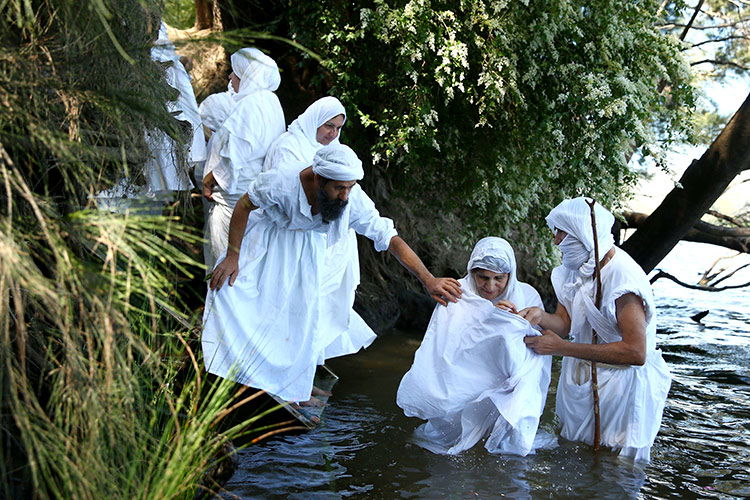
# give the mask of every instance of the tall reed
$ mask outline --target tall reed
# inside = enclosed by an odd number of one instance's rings
[[[188,310],[176,284],[203,274],[189,249],[199,246],[199,236],[173,215],[115,214],[96,211],[91,196],[125,178],[139,182],[147,152],[143,131],[158,128],[184,143],[183,133],[163,104],[175,94],[164,82],[163,71],[148,55],[160,13],[159,3],[133,0],[10,0],[0,3],[0,213],[0,429],[0,496],[7,498],[192,498],[209,464],[227,439],[245,430],[243,426],[230,428],[220,435],[215,425],[232,403],[232,383],[207,383],[201,372],[199,355],[192,348],[198,335],[164,313]]]

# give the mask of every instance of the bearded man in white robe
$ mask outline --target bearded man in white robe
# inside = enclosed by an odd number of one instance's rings
[[[336,332],[330,325],[350,316],[352,303],[327,304],[330,295],[324,294],[326,249],[346,237],[350,228],[372,240],[379,251],[387,250],[420,280],[435,300],[442,304],[458,300],[461,292],[459,282],[450,278],[436,278],[426,268],[420,259],[398,235],[391,220],[380,216],[373,203],[356,182],[363,177],[361,162],[349,147],[341,145],[331,145],[316,152],[312,167],[276,169],[260,174],[237,203],[231,221],[226,257],[214,269],[206,302],[202,342],[205,366],[210,373],[267,391],[287,401],[297,402],[310,400],[316,366],[322,359]]]
[[[261,171],[266,153],[273,142],[284,132],[285,122],[282,107],[274,92],[280,84],[279,70],[274,60],[255,48],[244,48],[231,55],[232,72],[230,76],[230,83],[237,92],[234,96],[235,104],[230,113],[212,137],[203,175],[203,196],[211,202],[207,222],[207,237],[211,254],[204,256],[209,269],[225,252],[232,212],[237,201],[245,192]]]
[[[537,307],[523,309],[520,314],[545,329],[542,337],[526,337],[526,343],[537,353],[563,356],[562,369],[557,392],[556,411],[562,425],[561,434],[565,439],[592,444],[594,435],[593,400],[591,378],[591,361],[596,362],[601,423],[601,444],[611,448],[622,457],[644,462],[650,460],[650,449],[658,432],[671,378],[668,368],[656,346],[656,310],[651,286],[643,271],[624,250],[615,247],[611,231],[615,217],[600,205],[595,205],[596,231],[600,255],[595,255],[590,209],[584,197],[564,201],[551,211],[546,220],[562,253],[563,264],[553,270],[551,280],[559,303],[554,314],[550,314]],[[595,304],[595,264],[598,259],[601,270],[602,298],[599,309]],[[592,344],[592,328],[598,334],[598,344]],[[572,341],[562,340],[568,335]]]
[[[436,308],[412,366],[402,380],[397,393],[397,403],[407,415],[429,420],[415,431],[417,444],[435,453],[455,455],[471,447],[486,436],[485,447],[489,452],[526,455],[532,451],[550,380],[551,357],[538,355],[525,346],[524,336],[538,334],[526,320],[516,315],[519,308],[542,307],[541,297],[534,288],[517,280],[515,255],[511,247],[503,238],[487,237],[476,244],[467,265],[467,275],[460,281],[463,293],[459,302]]]

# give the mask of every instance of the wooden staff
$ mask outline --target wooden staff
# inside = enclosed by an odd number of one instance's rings
[[[594,207],[596,202],[593,198],[589,202],[588,198],[586,201],[590,208],[591,221],[593,236],[595,259],[595,267],[594,274],[596,282],[595,307],[599,309],[601,305],[602,296],[601,273],[599,258],[599,249],[595,213]],[[593,447],[595,452],[599,452],[601,435],[600,411],[599,398],[597,369],[596,362],[591,361],[591,373],[593,400],[594,424],[594,436]],[[592,344],[598,344],[598,335],[592,326]]]

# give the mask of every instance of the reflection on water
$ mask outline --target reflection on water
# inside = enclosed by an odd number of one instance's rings
[[[661,431],[652,450],[652,463],[644,469],[629,464],[606,452],[595,458],[587,446],[563,442],[557,447],[524,458],[489,455],[480,445],[456,457],[435,455],[411,443],[411,434],[420,421],[404,417],[394,400],[398,382],[409,366],[418,341],[405,335],[390,335],[379,339],[368,351],[329,363],[341,377],[321,426],[305,434],[276,438],[241,452],[240,468],[227,485],[227,497],[254,498],[281,497],[309,499],[355,497],[372,498],[537,498],[541,497],[620,498],[721,498],[750,497],[750,329],[750,289],[714,293],[689,291],[662,279],[655,284],[660,316],[659,342],[674,376]],[[684,243],[662,263],[664,269],[689,281],[725,251],[704,245]],[[553,432],[554,380],[541,428]],[[707,308],[710,312],[699,325],[688,317]],[[737,275],[736,282],[750,281],[749,275]]]

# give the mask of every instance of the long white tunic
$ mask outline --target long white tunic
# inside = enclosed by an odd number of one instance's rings
[[[346,237],[349,227],[373,240],[378,251],[388,249],[391,238],[397,234],[391,220],[380,216],[373,203],[357,184],[351,191],[348,204],[339,219],[328,224],[323,222],[319,214],[313,216],[300,181],[298,168],[263,172],[249,187],[248,193],[252,203],[261,209],[251,212],[241,247],[239,276],[232,287],[225,285],[218,292],[210,291],[207,295],[202,342],[207,371],[243,384],[263,389],[289,401],[306,400],[310,397],[316,364],[325,357],[325,351],[337,337],[336,325],[349,321],[352,303],[335,301],[338,297],[325,293],[326,281],[325,259],[327,247]]]
[[[550,379],[551,357],[538,355],[526,347],[523,338],[528,335],[540,335],[525,319],[496,307],[489,301],[472,292],[471,275],[461,280],[463,293],[459,302],[436,307],[422,343],[416,353],[413,365],[404,377],[398,389],[397,402],[407,415],[429,420],[416,430],[417,443],[435,453],[457,454],[471,447],[487,435],[485,446],[489,452],[525,455],[532,451],[540,417],[543,410]],[[514,300],[519,308],[543,305],[539,294],[528,284],[517,282]]]
[[[283,111],[276,95],[268,90],[258,90],[240,99],[235,106],[228,117],[212,137],[210,148],[204,171],[204,176],[212,171],[218,186],[213,193],[214,202],[210,204],[206,227],[206,234],[210,252],[204,257],[209,268],[225,254],[228,240],[229,225],[235,204],[261,171],[266,153],[273,141],[283,133],[285,128]]]
[[[633,293],[643,299],[647,320],[647,358],[644,366],[619,366],[597,363],[601,424],[601,444],[619,450],[620,456],[632,458],[637,461],[649,461],[650,450],[660,426],[662,413],[671,381],[669,370],[656,345],[656,320],[654,299],[650,285],[642,270],[624,250],[617,249],[615,255],[602,269],[602,287],[603,293],[600,312],[593,306],[594,280],[589,278],[578,286],[567,284],[569,272],[562,266],[553,270],[552,281],[558,299],[568,311],[572,321],[570,334],[575,343],[591,343],[591,333],[593,324],[602,343],[616,342],[622,339],[617,323],[615,300],[628,293]],[[556,412],[562,424],[561,436],[571,441],[593,442],[593,400],[590,377],[590,362],[564,356],[557,394]]]

